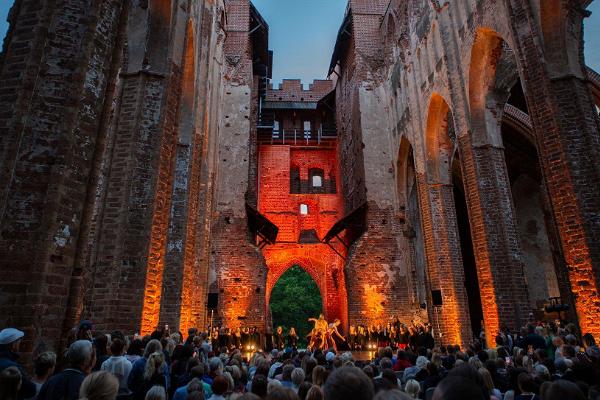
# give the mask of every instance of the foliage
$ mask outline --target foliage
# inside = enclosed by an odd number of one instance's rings
[[[283,326],[286,336],[289,327],[295,327],[302,343],[305,344],[305,338],[312,328],[312,324],[306,320],[311,317],[317,317],[321,313],[323,308],[321,296],[318,286],[313,280],[308,273],[298,266],[295,265],[283,274],[273,288],[270,299],[270,304],[275,332],[276,326]]]

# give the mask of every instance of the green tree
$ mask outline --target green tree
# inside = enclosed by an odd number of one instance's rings
[[[295,265],[284,273],[275,285],[272,291],[270,299],[270,306],[275,330],[277,326],[283,326],[286,334],[290,327],[295,327],[302,344],[306,344],[306,336],[310,331],[313,325],[306,320],[311,317],[317,317],[323,310],[321,295],[317,285],[307,272],[297,265]]]

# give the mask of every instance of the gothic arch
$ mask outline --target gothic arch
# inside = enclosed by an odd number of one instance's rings
[[[473,135],[473,141],[475,145],[487,145],[501,146],[500,121],[498,110],[500,99],[496,98],[497,92],[497,69],[503,53],[504,41],[496,32],[488,28],[481,28],[477,31],[471,52],[471,60],[469,70],[469,101]],[[506,92],[501,94],[505,96]]]
[[[407,138],[403,136],[400,143],[397,166],[397,191],[399,215],[404,224],[403,235],[409,239],[411,253],[409,258],[411,266],[410,271],[411,283],[410,288],[413,292],[412,297],[412,303],[421,305],[427,303],[427,286],[425,252],[423,236],[422,219],[419,205],[416,168],[415,164],[413,147]]]
[[[440,94],[433,93],[430,100],[428,115],[425,134],[425,153],[426,168],[428,179],[437,183],[448,184],[451,180],[450,176],[452,155],[453,155],[454,146],[449,135],[449,127],[453,123],[449,107],[447,103]]]
[[[543,39],[544,54],[546,63],[550,76],[558,77],[570,74],[580,77],[586,76],[581,60],[583,60],[583,16],[584,1],[580,4],[570,4],[577,3],[564,0],[544,0],[539,2],[540,21]]]
[[[326,297],[325,278],[321,271],[324,271],[324,267],[322,266],[316,261],[309,258],[301,257],[293,258],[280,263],[271,263],[268,268],[266,291],[266,305],[270,305],[270,297],[274,287],[284,273],[286,272],[295,265],[299,266],[303,270],[308,274],[318,287],[323,303],[324,309],[326,306]]]

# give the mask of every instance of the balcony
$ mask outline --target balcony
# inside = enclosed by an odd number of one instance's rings
[[[307,130],[299,129],[276,129],[266,126],[259,126],[257,132],[259,144],[283,145],[298,146],[334,146],[337,138],[337,132],[335,128],[331,129],[323,128]]]

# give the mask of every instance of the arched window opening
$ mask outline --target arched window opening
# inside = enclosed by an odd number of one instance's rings
[[[300,204],[300,214],[303,215],[308,215],[309,211],[308,205],[304,204]]]

